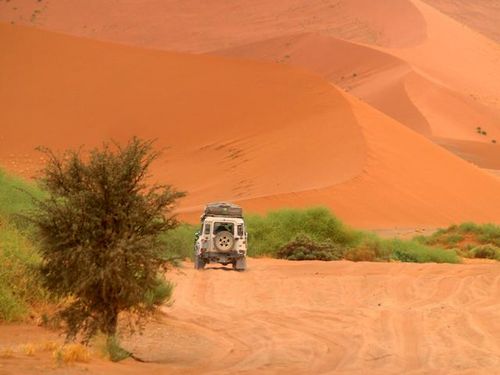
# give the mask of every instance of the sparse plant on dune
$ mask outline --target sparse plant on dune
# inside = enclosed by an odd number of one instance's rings
[[[84,344],[99,331],[110,337],[117,337],[118,314],[125,311],[139,320],[155,311],[156,307],[170,298],[172,289],[170,284],[166,283],[160,273],[161,268],[165,261],[163,247],[158,235],[178,225],[171,213],[176,201],[184,195],[170,186],[146,185],[145,180],[150,165],[159,155],[152,150],[152,142],[134,138],[125,147],[105,145],[102,149],[94,149],[86,160],[77,152],[68,152],[60,157],[44,148],[48,161],[40,182],[49,195],[46,199],[37,199],[32,219],[38,230],[42,263],[41,271],[44,284],[55,296],[69,301],[59,314],[65,322],[68,338],[72,339],[81,333]]]

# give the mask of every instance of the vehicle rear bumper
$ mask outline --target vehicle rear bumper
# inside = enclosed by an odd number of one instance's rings
[[[217,262],[222,263],[230,263],[237,260],[245,257],[246,253],[241,254],[236,251],[231,251],[229,252],[206,252],[201,254],[201,257],[207,261]]]

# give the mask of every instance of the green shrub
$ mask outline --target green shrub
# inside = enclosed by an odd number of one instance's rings
[[[40,263],[40,258],[33,244],[14,226],[2,220],[0,227],[0,320],[5,320],[9,321],[22,319],[28,311],[28,306],[38,301],[47,299],[47,293],[42,287],[38,277],[37,269]]]
[[[352,246],[360,242],[362,238],[362,234],[346,227],[326,208],[317,207],[303,210],[291,209],[284,209],[268,213],[266,216],[248,215],[246,219],[249,236],[249,255],[254,256],[261,256],[265,255],[276,256],[277,251],[300,234],[305,234],[314,240],[319,242],[330,241],[345,247]]]
[[[470,222],[466,222],[459,225],[452,225],[447,228],[437,230],[437,231],[430,236],[418,236],[414,237],[414,240],[422,244],[440,247],[451,248],[458,248],[463,256],[469,256],[470,250],[479,245],[487,245],[489,244],[500,248],[500,226],[493,224],[478,224]]]
[[[32,207],[33,202],[30,195],[38,197],[42,196],[42,192],[34,186],[18,178],[11,176],[0,169],[0,320],[12,321],[24,318],[29,311],[30,305],[47,299],[48,295],[42,287],[37,275],[37,269],[40,263],[38,252],[30,238],[32,227],[30,223],[18,214]]]
[[[27,307],[25,303],[19,297],[15,296],[9,288],[4,286],[0,286],[0,321],[13,321],[21,319],[25,315],[27,311]]]
[[[168,280],[166,280],[162,277],[159,277],[157,281],[157,286],[152,289],[148,290],[145,294],[144,301],[148,308],[153,308],[151,307],[162,305],[160,304],[170,303],[173,293],[174,288],[174,284]]]
[[[180,224],[178,227],[168,231],[160,236],[160,239],[164,246],[164,252],[166,260],[174,262],[188,258],[192,259],[194,252],[194,244],[195,234],[199,227],[191,224]]]
[[[460,242],[464,239],[463,235],[457,234],[450,234],[442,239],[447,244],[452,246],[455,245]]]
[[[152,141],[144,141],[134,137],[125,146],[104,144],[102,148],[94,148],[86,158],[79,151],[69,151],[59,157],[47,149],[42,149],[48,159],[40,182],[47,193],[47,198],[35,201],[36,210],[32,213],[32,219],[36,226],[42,261],[41,273],[44,286],[58,298],[69,299],[69,303],[61,309],[60,313],[66,324],[66,332],[69,340],[80,334],[83,341],[87,341],[100,331],[108,336],[114,336],[117,330],[119,313],[126,312],[141,320],[155,311],[157,294],[155,290],[159,285],[157,276],[164,263],[163,245],[158,236],[178,225],[172,213],[176,201],[185,195],[169,185],[146,184],[146,179],[151,163],[160,156],[154,150]],[[149,305],[145,299],[148,292],[155,303]]]
[[[279,258],[291,260],[318,260],[329,261],[342,259],[345,250],[342,246],[331,241],[319,242],[304,234],[299,234],[297,237],[279,249],[276,255]]]
[[[387,240],[380,239],[380,238],[374,235],[366,234],[360,246],[362,248],[372,251],[375,255],[375,259],[379,261],[387,261],[391,259],[391,250],[388,244]]]
[[[43,192],[35,185],[13,176],[6,173],[0,169],[0,220],[8,221],[12,224],[14,224],[19,228],[25,230],[32,229],[32,225],[22,214],[26,212],[33,207],[33,202],[32,197],[40,198],[43,197]]]
[[[416,241],[405,241],[397,239],[394,239],[387,242],[392,255],[392,259],[404,262],[408,262],[425,263],[429,262],[442,263],[459,263],[460,260],[455,250],[447,250],[439,248],[431,248]]]
[[[489,245],[481,245],[474,248],[470,251],[470,253],[474,258],[478,258],[493,259],[500,260],[500,248],[496,246],[487,244]]]

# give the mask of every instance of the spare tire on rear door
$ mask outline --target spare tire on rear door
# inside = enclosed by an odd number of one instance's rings
[[[218,233],[217,233],[214,238],[214,245],[219,251],[226,252],[232,250],[234,245],[234,236],[228,231],[222,231]]]

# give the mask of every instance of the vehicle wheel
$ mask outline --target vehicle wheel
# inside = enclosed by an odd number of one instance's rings
[[[206,261],[199,256],[197,254],[195,257],[194,264],[194,268],[198,270],[204,269],[206,263],[204,262]]]
[[[215,235],[214,242],[215,247],[220,251],[224,252],[229,251],[233,248],[234,244],[234,238],[232,234],[228,231],[221,231]]]
[[[244,258],[240,258],[235,262],[233,264],[233,268],[238,271],[242,271],[246,270],[246,257],[242,257]]]

